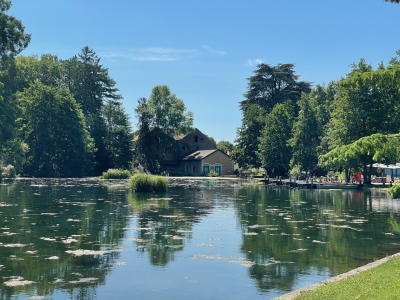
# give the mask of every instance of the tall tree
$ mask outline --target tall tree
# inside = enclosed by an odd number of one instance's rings
[[[235,140],[235,147],[232,153],[232,158],[237,164],[238,162],[239,167],[244,169],[256,167],[260,167],[261,165],[257,152],[259,147],[259,143],[258,138],[262,129],[264,128],[265,120],[265,110],[259,107],[255,104],[250,104],[243,113],[242,124],[237,130],[237,137]]]
[[[234,147],[234,145],[228,141],[223,140],[217,143],[217,148],[225,153],[229,153],[229,154],[233,151]]]
[[[111,159],[111,163],[110,168],[128,169],[132,158],[132,153],[131,149],[132,145],[132,136],[129,118],[125,111],[120,103],[112,101],[110,101],[102,108],[102,115],[105,121],[106,134],[104,141],[106,149]]]
[[[333,108],[329,131],[329,142],[331,149],[341,145],[348,144],[362,137],[371,135],[377,133],[395,133],[400,131],[400,65],[396,64],[385,68],[380,68],[370,71],[369,68],[352,71],[348,77],[338,82],[338,91],[337,96],[333,104]]]
[[[122,97],[118,94],[118,90],[115,86],[115,81],[111,79],[108,73],[108,69],[103,67],[100,63],[100,58],[90,47],[84,47],[81,53],[65,62],[66,76],[65,81],[68,88],[78,103],[81,107],[85,117],[88,130],[95,141],[96,152],[95,155],[97,164],[94,173],[99,174],[107,169],[112,163],[112,159],[107,151],[106,146],[104,142],[106,134],[106,126],[105,121],[101,115],[102,107],[109,101],[113,101],[118,102]]]
[[[276,104],[282,103],[288,100],[292,100],[292,105],[296,108],[298,99],[300,99],[302,92],[307,93],[311,91],[310,83],[298,80],[299,76],[294,73],[294,64],[279,64],[276,66],[271,66],[267,64],[261,63],[254,72],[255,74],[248,78],[248,90],[245,95],[245,99],[240,103],[242,111],[245,111],[250,104],[255,104],[264,109],[265,109],[268,114]]]
[[[29,147],[25,164],[25,168],[26,174],[42,177],[77,177],[86,174],[92,163],[91,161],[94,149],[93,142],[88,133],[83,115],[78,105],[68,90],[55,87],[46,86],[39,82],[34,82],[18,96],[22,110],[22,114],[19,120],[21,135],[24,141]]]
[[[151,125],[160,129],[168,135],[177,135],[186,133],[192,129],[193,121],[193,113],[187,110],[183,100],[177,98],[175,94],[172,94],[168,86],[157,86],[152,89],[152,92],[149,98],[148,104],[152,117]]]
[[[285,102],[287,103],[275,105],[270,114],[267,115],[265,121],[265,125],[259,138],[258,154],[260,158],[262,165],[265,169],[269,170],[278,175],[282,175],[288,171],[292,154],[292,150],[289,144],[289,140],[292,136],[293,116],[294,118],[293,108],[290,102]]]
[[[30,34],[25,33],[25,28],[20,21],[13,16],[8,15],[7,12],[11,6],[11,1],[4,0],[0,0],[0,125],[0,153],[7,140],[8,142],[13,136],[15,126],[14,122],[17,116],[17,104],[15,96],[16,91],[14,88],[13,79],[15,75],[15,70],[14,57],[27,47],[31,38]]]
[[[292,158],[290,163],[292,167],[298,165],[300,166],[303,171],[309,172],[313,171],[316,167],[318,163],[318,157],[317,148],[320,143],[320,138],[322,131],[318,123],[316,111],[316,104],[313,100],[310,95],[303,94],[299,102],[300,109],[298,117],[294,123],[292,131],[293,135],[289,142],[293,150]]]

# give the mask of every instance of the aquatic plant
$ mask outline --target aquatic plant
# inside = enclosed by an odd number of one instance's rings
[[[394,185],[388,190],[389,194],[390,195],[392,199],[399,199],[400,197],[400,184],[396,184]]]
[[[212,170],[207,174],[207,177],[218,177],[219,175],[216,171]]]
[[[100,177],[104,179],[126,179],[130,177],[131,175],[130,171],[126,170],[116,169],[109,169],[108,171],[104,172],[103,173]]]
[[[130,177],[129,183],[129,187],[133,190],[137,192],[165,192],[167,188],[167,181],[164,177],[160,176],[144,174],[134,174],[134,175]]]

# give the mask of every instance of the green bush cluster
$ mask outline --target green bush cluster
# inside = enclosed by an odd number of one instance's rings
[[[207,177],[218,177],[219,176],[217,172],[213,170],[211,170],[207,175]]]
[[[130,171],[126,170],[116,169],[109,169],[108,171],[104,172],[103,173],[100,177],[104,179],[126,179],[130,177],[131,175]]]
[[[133,190],[137,192],[165,192],[167,188],[167,181],[165,177],[160,176],[144,174],[134,174],[134,175],[130,177],[129,183],[129,187]]]
[[[16,178],[16,171],[14,167],[15,166],[9,165],[8,166],[1,168],[0,169],[0,179],[3,178]]]
[[[394,185],[388,190],[389,194],[390,195],[392,199],[400,199],[400,184],[395,184],[397,185]]]

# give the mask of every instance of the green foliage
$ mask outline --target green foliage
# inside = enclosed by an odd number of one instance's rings
[[[290,169],[289,174],[292,177],[300,177],[302,174],[302,170],[300,165],[295,165]]]
[[[14,166],[10,165],[7,166],[2,168],[0,176],[0,180],[2,178],[16,178],[16,176],[17,174],[15,169]]]
[[[18,94],[19,101],[22,111],[21,117],[18,121],[21,136],[23,141],[27,144],[29,149],[26,154],[25,169],[26,174],[41,177],[78,177],[82,176],[88,172],[92,164],[93,150],[94,152],[93,142],[86,128],[85,120],[81,110],[70,93],[65,89],[54,87],[46,86],[39,82],[31,83],[29,88]]]
[[[396,184],[394,185],[390,188],[389,188],[388,192],[392,199],[400,199],[400,184]]]
[[[336,170],[353,168],[355,170],[363,167],[364,182],[370,183],[372,164],[376,162],[391,163],[395,163],[400,157],[400,134],[385,135],[381,134],[374,134],[369,136],[363,137],[350,144],[338,147],[319,157],[319,164],[321,167],[325,167]]]
[[[400,2],[400,0],[383,0],[386,2],[396,3],[399,4]]]
[[[214,170],[212,170],[205,176],[210,177],[217,177],[220,175]]]
[[[131,176],[129,181],[129,185],[131,189],[137,192],[165,192],[167,188],[167,180],[163,177],[162,176],[150,175],[142,173],[143,174],[135,174]]]
[[[322,131],[318,123],[317,116],[315,108],[317,105],[309,95],[303,94],[301,99],[299,101],[300,112],[292,128],[293,136],[289,141],[289,142],[293,150],[291,161],[291,166],[299,165],[301,169],[307,172],[311,172],[316,168],[318,161],[318,156],[317,149],[320,143],[320,138]]]
[[[31,35],[24,32],[25,28],[19,20],[12,16],[5,14],[11,7],[11,1],[4,0],[0,0],[0,58],[4,56],[10,56],[14,57],[17,55],[27,47],[31,39]]]
[[[131,175],[131,174],[129,170],[115,169],[109,169],[101,175],[101,178],[104,179],[125,179],[130,177]]]
[[[250,104],[252,105],[247,105],[246,109],[243,113],[242,124],[237,130],[237,137],[235,141],[235,147],[231,155],[232,159],[237,162],[240,168],[247,169],[254,167],[260,167],[261,165],[260,161],[257,155],[258,147],[258,140],[260,133],[263,128],[265,124],[265,117],[266,111],[255,104]]]
[[[328,132],[329,141],[329,145],[332,149],[339,146],[351,143],[365,136],[369,136],[376,133],[383,133],[385,134],[396,133],[400,131],[400,65],[397,64],[386,67],[382,66],[376,70],[372,70],[371,66],[366,64],[362,59],[358,65],[353,64],[353,68],[346,78],[339,81],[337,85],[337,96],[334,102],[332,103],[333,109]]]
[[[192,129],[193,121],[193,113],[187,110],[183,100],[177,98],[175,94],[172,94],[168,86],[158,86],[154,87],[148,101],[148,106],[151,117],[151,126],[159,128],[168,135],[178,135],[182,133],[186,133]]]
[[[228,141],[222,140],[216,144],[217,148],[225,153],[231,153],[234,148],[234,145]]]
[[[266,170],[271,169],[278,175],[283,175],[289,168],[290,161],[292,154],[290,145],[288,144],[289,140],[292,136],[293,112],[293,108],[289,102],[282,104],[277,104],[266,118],[264,127],[259,138],[258,154],[263,166]]]
[[[247,110],[247,108],[250,104],[254,104],[266,110],[267,113],[271,112],[274,106],[277,104],[283,103],[290,100],[295,108],[297,107],[297,102],[300,98],[303,92],[307,93],[311,92],[310,83],[301,81],[298,81],[299,77],[294,71],[294,64],[279,64],[276,66],[271,66],[267,64],[261,63],[254,72],[256,74],[248,78],[248,90],[245,95],[246,99],[239,103],[243,112]]]

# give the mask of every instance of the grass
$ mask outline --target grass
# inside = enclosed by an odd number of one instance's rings
[[[130,177],[131,175],[130,171],[126,170],[116,169],[109,169],[108,171],[104,172],[103,173],[100,177],[104,179],[126,179]]]
[[[160,176],[144,174],[144,173],[132,175],[130,178],[129,183],[130,188],[135,191],[138,192],[165,192],[167,188],[167,181],[164,177]]]
[[[400,291],[399,287],[400,283],[400,257],[390,259],[386,262],[378,266],[373,268],[333,283],[328,284],[317,288],[311,291],[304,292],[301,296],[295,298],[296,300],[309,299],[393,299],[400,299]]]

